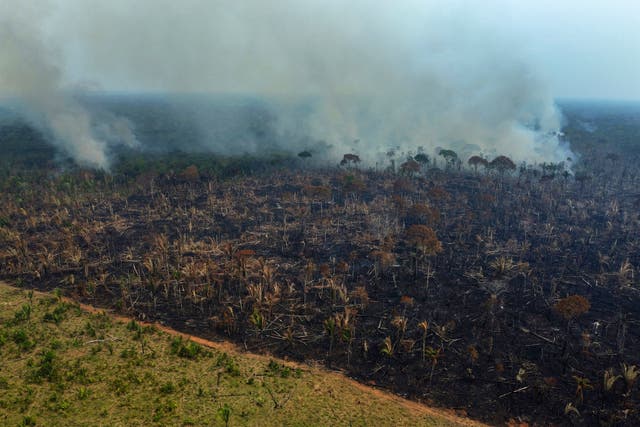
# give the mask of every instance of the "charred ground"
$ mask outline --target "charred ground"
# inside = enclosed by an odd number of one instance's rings
[[[449,160],[450,155],[407,164],[406,157],[396,153],[397,169],[367,170],[350,161],[340,168],[306,169],[303,159],[288,156],[223,158],[190,154],[126,157],[108,174],[59,167],[59,162],[36,168],[29,163],[4,162],[0,200],[0,278],[42,289],[59,288],[80,300],[163,322],[204,337],[232,339],[257,352],[268,352],[300,360],[318,359],[359,379],[416,399],[465,410],[470,416],[499,424],[513,419],[533,423],[632,425],[640,423],[640,396],[633,369],[640,364],[640,290],[636,269],[640,265],[639,116],[632,108],[621,114],[604,105],[597,108],[570,104],[566,133],[579,157],[564,165],[520,165],[514,170],[472,168]],[[38,140],[37,134],[24,135],[5,125],[2,142]],[[574,174],[564,173],[570,162]]]

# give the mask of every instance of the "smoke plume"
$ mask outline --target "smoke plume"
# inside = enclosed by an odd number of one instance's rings
[[[109,89],[130,92],[241,94],[258,100],[260,113],[267,117],[272,138],[276,146],[292,150],[328,148],[328,156],[338,157],[352,151],[371,163],[381,160],[390,149],[411,154],[421,150],[434,154],[436,147],[455,149],[461,156],[505,154],[520,162],[562,161],[573,154],[557,137],[561,116],[549,93],[522,49],[499,19],[499,5],[470,11],[466,2],[405,0],[393,2],[321,0],[231,1],[213,0],[141,0],[137,1],[57,0],[45,23],[25,15],[30,31],[16,31],[16,13],[5,11],[10,20],[2,25],[2,40],[8,37],[16,52],[1,53],[0,80],[7,80],[43,114],[59,145],[81,163],[105,166],[110,139],[97,136],[92,120],[77,102],[60,94],[61,81],[92,80]],[[191,112],[202,139],[181,148],[231,153],[263,150],[251,132],[253,118],[241,114],[229,119],[196,107]],[[45,49],[39,26],[45,25],[47,38],[60,49],[55,61],[51,61],[52,49]],[[101,126],[109,136],[113,126]]]
[[[0,95],[9,96],[13,101],[13,107],[19,109],[26,118],[39,129],[65,154],[72,157],[79,165],[103,169],[109,169],[108,147],[109,143],[135,145],[135,138],[128,128],[127,120],[116,117],[104,117],[100,123],[95,123],[90,112],[63,87],[63,71],[59,65],[58,51],[46,45],[40,26],[44,22],[41,18],[46,12],[46,3],[26,2],[17,3],[3,2],[0,7]],[[97,130],[103,135],[98,137]]]

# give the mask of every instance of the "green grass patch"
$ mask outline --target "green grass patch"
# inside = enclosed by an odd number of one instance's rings
[[[367,393],[340,376],[309,368],[296,367],[276,359],[209,348],[179,336],[174,336],[134,321],[120,322],[105,314],[82,313],[76,305],[64,301],[58,296],[30,295],[27,291],[0,285],[0,377],[0,426],[74,426],[97,425],[158,426],[250,426],[383,425],[406,426],[455,425],[450,422],[417,413],[393,400]]]

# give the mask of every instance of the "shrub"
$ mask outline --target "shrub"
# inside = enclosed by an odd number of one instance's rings
[[[89,396],[91,394],[90,390],[86,387],[83,386],[78,389],[77,396],[78,400],[86,400]]]
[[[141,332],[142,330],[142,328],[139,323],[132,319],[127,325],[127,330],[134,332]]]
[[[197,166],[195,165],[191,165],[187,167],[186,167],[181,174],[181,178],[186,181],[191,182],[195,182],[199,180],[200,178],[200,173]]]
[[[24,416],[22,420],[19,425],[19,427],[25,427],[32,426],[36,426],[36,421],[35,417],[29,416]]]
[[[129,384],[125,381],[122,379],[118,378],[111,383],[111,388],[116,394],[117,395],[122,395],[127,393],[129,389]]]
[[[45,379],[51,382],[53,382],[59,379],[59,372],[57,360],[57,356],[53,350],[46,350],[41,353],[40,358],[37,364],[34,371],[32,372],[31,379],[35,382],[39,382]]]
[[[27,333],[24,329],[19,329],[14,331],[12,337],[14,343],[18,346],[21,351],[29,351],[35,347],[35,342],[30,339]]]
[[[65,303],[61,303],[55,307],[53,311],[45,314],[42,321],[47,322],[54,323],[58,325],[65,319],[65,315],[69,308],[69,304]]]
[[[406,237],[409,244],[413,246],[418,250],[429,256],[434,255],[442,251],[442,244],[438,239],[436,233],[429,226],[414,224],[409,227],[406,232]]]
[[[165,395],[174,393],[176,390],[176,386],[172,383],[174,382],[169,381],[161,386],[159,389],[160,392]]]
[[[204,350],[202,346],[190,340],[186,340],[181,337],[174,337],[171,342],[171,354],[177,355],[179,357],[190,359],[195,359],[200,356],[207,356],[208,352]]]
[[[27,321],[30,319],[32,311],[32,306],[29,304],[25,304],[15,313],[14,318],[16,322],[22,322]]]
[[[217,410],[218,415],[225,424],[225,426],[228,426],[231,413],[231,409],[228,404],[226,404],[222,407]]]
[[[130,347],[123,349],[120,354],[120,357],[124,359],[128,359],[135,358],[137,354],[137,352],[134,348]]]
[[[240,371],[239,366],[233,358],[226,353],[221,353],[218,357],[215,364],[216,367],[224,367],[226,372],[232,376],[240,376]]]
[[[292,372],[291,368],[283,364],[278,364],[275,360],[270,360],[270,361],[267,367],[268,372],[273,375],[277,375],[283,378],[287,378],[291,376]],[[296,375],[300,374],[296,370]]]
[[[568,321],[572,320],[589,311],[590,307],[590,303],[589,300],[582,296],[578,295],[571,295],[561,299],[554,305],[554,310],[566,320]]]

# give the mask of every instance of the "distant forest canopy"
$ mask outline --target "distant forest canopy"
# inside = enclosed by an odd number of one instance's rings
[[[178,153],[176,159],[194,163],[205,152],[217,157],[245,156],[255,153],[249,157],[282,159],[295,156],[300,152],[309,153],[310,157],[321,157],[321,151],[329,146],[301,140],[296,142],[300,150],[282,148],[275,128],[278,118],[272,115],[265,104],[252,97],[220,97],[219,103],[208,103],[205,97],[186,95],[169,98],[161,95],[108,95],[92,96],[85,100],[96,109],[126,117],[133,125],[135,135],[141,145],[140,151],[157,159],[168,153]],[[640,155],[640,102],[614,101],[560,100],[558,104],[564,116],[563,139],[578,153],[596,149],[606,144],[608,151],[614,150],[621,154]],[[71,167],[72,161],[59,153],[48,141],[49,136],[44,134],[33,126],[11,106],[0,106],[0,151],[2,155],[1,163],[12,165],[37,166],[49,163]],[[120,146],[111,153],[114,160],[114,172],[120,169],[118,165],[140,155],[139,151]],[[236,141],[246,141],[247,135],[251,138],[250,144],[262,147],[257,151],[250,149],[243,153]],[[211,118],[212,124],[208,129],[219,129],[207,134],[195,123],[205,117]],[[205,141],[217,138],[224,142],[215,147],[234,146],[226,150],[212,150]],[[446,144],[441,144],[442,148],[447,150]],[[461,159],[465,166],[467,159]]]
[[[578,151],[593,148],[604,143],[611,143],[610,149],[616,149],[621,153],[625,152],[640,156],[640,101],[633,102],[629,101],[597,101],[575,100],[561,100],[559,105],[565,117],[564,132],[573,149]]]

